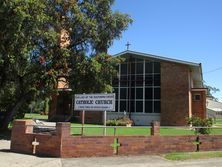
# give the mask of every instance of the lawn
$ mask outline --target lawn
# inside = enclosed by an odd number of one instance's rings
[[[114,127],[111,127],[107,126],[106,133],[106,135],[114,135],[114,133],[118,136],[124,135],[127,136],[149,136],[150,134],[150,128],[148,127],[132,126],[134,127],[124,127],[126,126],[118,127],[117,126],[116,131],[114,131]],[[160,134],[163,136],[167,136],[186,135],[193,135],[195,134],[193,130],[188,129],[184,128],[177,128],[171,127],[173,128],[161,128],[160,130]],[[86,136],[98,135],[100,136],[104,134],[104,128],[98,127],[96,126],[102,126],[100,125],[85,124],[84,131],[83,129],[83,134]],[[71,134],[74,135],[81,135],[81,131],[82,129],[81,126],[80,128],[81,124],[72,123],[71,126]]]
[[[109,126],[106,130],[106,135],[114,135],[114,133],[118,136],[124,135],[129,136],[137,136],[135,135],[142,136],[146,136],[150,135],[150,129],[149,127],[145,127],[135,126],[131,128],[123,126],[124,127],[120,127],[116,128],[116,131],[114,131],[114,128],[109,128]],[[193,130],[191,130],[188,128],[179,128],[173,127],[171,128],[161,128],[160,131],[160,135],[165,136],[188,135],[193,135],[195,134]],[[84,130],[83,131],[83,135],[88,136],[94,136],[94,135],[98,136],[102,136],[104,133],[104,128],[99,127],[97,127],[102,125],[85,124]],[[43,115],[31,113],[26,113],[24,119],[31,119],[33,118],[43,120],[47,120],[48,118],[48,116],[47,115]],[[82,129],[81,126],[80,128],[81,124],[75,123],[71,123],[71,134],[74,135],[81,135],[81,131]],[[221,129],[212,129],[211,135],[222,135],[222,119],[217,119],[215,125],[220,126],[221,124]]]
[[[222,118],[217,118],[215,121],[214,125],[217,126],[221,126],[222,128]]]
[[[128,136],[135,136],[137,135],[142,136],[146,136],[150,135],[150,128],[139,128],[141,127],[135,128],[136,127],[132,128],[123,126],[124,127],[120,127],[116,128],[116,132],[113,127],[107,127],[106,130],[106,134],[107,136],[111,136],[115,134],[115,135],[119,136],[123,135]],[[102,136],[104,133],[105,128],[97,127],[94,125],[85,124],[86,128],[84,128],[83,134],[86,136],[91,136],[95,135]],[[75,126],[82,126],[80,125],[82,124],[72,124],[71,130],[71,134],[74,135],[80,135],[81,133],[81,129],[83,128],[79,127],[79,128]],[[74,126],[76,127],[74,129],[73,126]],[[91,125],[92,127],[92,128],[90,127]],[[101,125],[96,125],[99,126]]]
[[[178,153],[170,153],[165,155],[164,157],[169,160],[180,161],[186,160],[197,159],[211,158],[222,157],[222,151],[210,151],[208,152],[194,152]]]
[[[48,120],[48,115],[42,115],[35,113],[26,113],[24,117],[24,119],[35,119],[44,120]]]

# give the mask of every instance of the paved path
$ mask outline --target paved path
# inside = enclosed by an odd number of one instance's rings
[[[7,166],[14,167],[90,167],[136,167],[192,167],[222,167],[222,158],[218,158],[199,160],[186,161],[178,162],[170,161],[166,160],[159,156],[148,156],[150,155],[142,156],[127,156],[95,158],[70,158],[66,159],[54,158],[42,158],[30,155],[18,154],[9,152],[10,142],[5,140],[0,140],[0,167],[9,167]]]

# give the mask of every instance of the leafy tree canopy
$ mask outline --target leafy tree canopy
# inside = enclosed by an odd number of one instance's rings
[[[0,5],[0,93],[0,119],[3,119],[1,127],[5,128],[15,115],[19,113],[23,114],[29,103],[37,98],[49,96],[52,91],[56,89],[57,80],[59,76],[66,75],[75,91],[81,92],[110,91],[111,87],[111,77],[115,71],[114,64],[119,61],[111,57],[106,54],[108,47],[112,45],[113,40],[121,38],[121,34],[133,20],[126,14],[122,14],[111,10],[114,0],[69,0],[65,1],[59,0],[13,0],[15,1],[1,0]],[[91,85],[87,87],[82,85],[87,85],[87,83]]]

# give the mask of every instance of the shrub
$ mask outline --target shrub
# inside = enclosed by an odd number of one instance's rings
[[[108,120],[106,123],[107,126],[127,126],[125,125],[129,124],[133,125],[133,121],[129,118],[127,116],[123,116],[125,117],[122,117],[115,119]]]
[[[206,127],[204,128],[199,128],[195,131],[196,135],[197,133],[204,134],[210,134],[211,132],[211,128],[205,128],[208,127],[212,127],[213,123],[213,122],[212,118],[200,119],[202,118],[196,117],[190,117],[192,118],[187,118],[187,123],[193,125],[191,126],[202,127]]]

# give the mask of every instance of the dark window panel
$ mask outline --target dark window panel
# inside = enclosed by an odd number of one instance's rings
[[[153,108],[152,110],[153,106],[153,102],[151,101],[145,101],[145,112],[148,113],[152,113],[153,111],[152,112]]]
[[[135,85],[136,81],[132,81],[131,83],[131,87],[135,87]]]
[[[160,88],[154,88],[154,99],[160,99],[161,97],[161,95]]]
[[[153,63],[151,62],[146,62],[145,65],[145,73],[147,73],[152,74],[153,72]]]
[[[120,86],[122,87],[126,87],[128,84],[128,80],[127,76],[121,76],[120,79]]]
[[[135,112],[135,101],[131,100],[130,103],[130,112]]]
[[[121,75],[126,75],[127,73],[127,64],[121,64]]]
[[[196,101],[200,101],[201,99],[201,94],[194,94],[193,96],[193,100]]]
[[[130,57],[130,62],[135,62],[135,58],[134,57]]]
[[[120,112],[122,112],[126,111],[126,101],[120,101]]]
[[[136,99],[143,99],[143,88],[136,88]]]
[[[119,94],[118,90],[118,86],[117,88],[113,88],[113,93],[115,93],[115,98],[118,99],[118,92]]]
[[[116,99],[115,104],[115,112],[118,112],[118,101]]]
[[[154,86],[160,86],[161,81],[160,80],[160,74],[155,74],[154,77]]]
[[[131,63],[131,70],[130,74],[135,74],[135,63]]]
[[[143,81],[136,81],[136,86],[143,86]]]
[[[148,86],[152,86],[153,84],[153,75],[145,75],[145,85]]]
[[[143,75],[136,75],[136,86],[143,86]]]
[[[120,87],[127,87],[128,86],[128,82],[126,81],[121,81],[120,83]]]
[[[131,92],[129,93],[131,93],[130,97],[131,101],[133,99],[135,99],[135,88],[130,88],[132,89],[129,88]]]
[[[136,63],[136,74],[143,74],[143,63]]]
[[[143,81],[143,75],[136,75],[136,81]]]
[[[120,88],[120,99],[126,99],[127,97],[127,88]]]
[[[121,76],[120,79],[120,81],[127,81],[128,79],[128,77],[126,76]]]
[[[136,57],[136,61],[139,62],[143,62],[143,59],[137,58]]]
[[[146,101],[148,99],[153,99],[153,88],[145,88],[145,97]]]
[[[156,113],[160,113],[161,112],[160,101],[154,101],[154,112]]]
[[[130,61],[130,58],[126,57],[128,58],[124,58],[125,60],[124,61],[125,63]]]
[[[118,87],[119,81],[120,80],[116,77],[117,78],[113,78],[112,83],[113,88],[114,87]]]
[[[143,112],[143,102],[141,101],[136,101],[136,112]]]
[[[135,75],[131,75],[131,81],[135,81]]]
[[[160,63],[158,62],[154,62],[154,73],[160,73]]]

